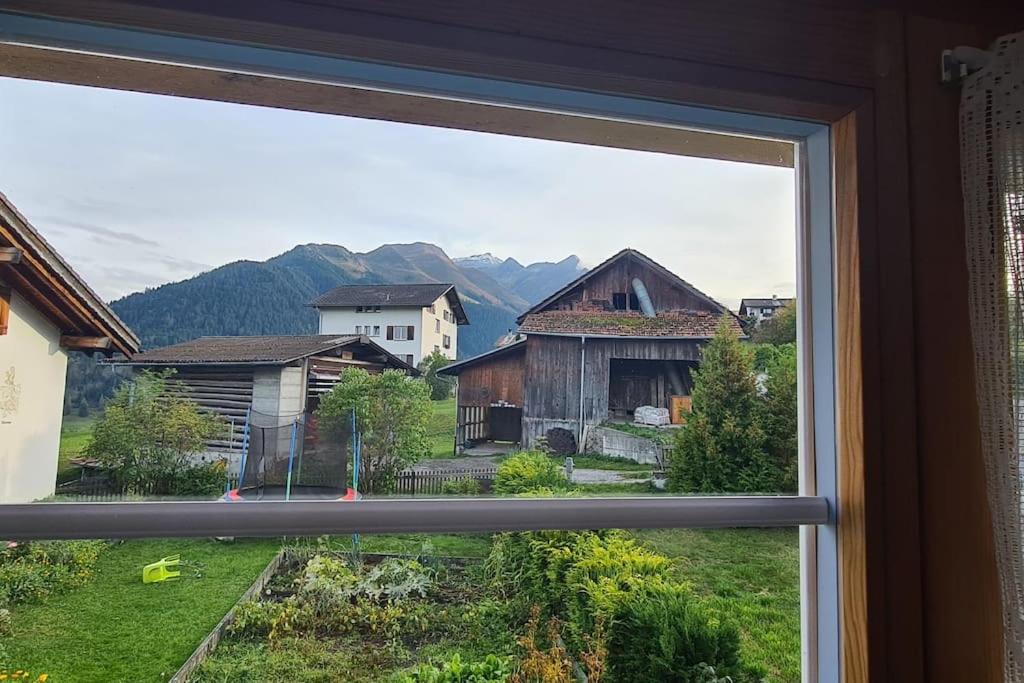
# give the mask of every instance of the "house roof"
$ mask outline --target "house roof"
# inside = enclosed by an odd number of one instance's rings
[[[357,345],[371,350],[384,357],[388,365],[418,374],[414,368],[375,343],[366,336],[352,335],[345,336],[331,335],[275,336],[213,336],[203,337],[137,354],[131,361],[117,363],[133,366],[224,365],[283,365],[308,357],[323,354],[342,347]]]
[[[641,338],[666,338],[707,339],[713,337],[722,319],[725,318],[740,337],[746,336],[738,320],[729,312],[718,313],[706,311],[682,310],[660,312],[652,319],[638,312],[549,311],[528,314],[520,325],[520,331],[527,334],[551,334],[575,336],[607,336]]]
[[[782,307],[788,304],[795,299],[789,298],[782,298],[774,297],[772,298],[745,298],[741,300],[740,307],[740,311],[745,308]]]
[[[457,324],[468,324],[468,319],[454,285],[447,283],[422,283],[417,284],[345,285],[337,287],[323,294],[311,302],[310,306],[318,308],[364,306],[399,307],[425,307],[431,305],[441,296],[446,296],[455,313]]]
[[[517,322],[521,325],[528,316],[542,311],[552,303],[624,258],[633,258],[645,264],[660,274],[676,286],[692,294],[705,301],[721,313],[727,312],[727,308],[670,271],[637,250],[629,248],[620,251],[529,309],[518,318]]]
[[[84,281],[4,195],[0,193],[0,248],[4,248],[15,257],[0,263],[0,278],[14,289],[59,328],[66,348],[87,349],[109,353],[117,350],[129,357],[138,351],[141,342],[137,336]],[[77,346],[90,339],[105,345]]]
[[[525,338],[518,341],[495,348],[481,354],[448,365],[438,370],[438,374],[447,375],[458,375],[463,371],[479,363],[493,360],[498,357],[524,351],[526,347],[526,342]]]

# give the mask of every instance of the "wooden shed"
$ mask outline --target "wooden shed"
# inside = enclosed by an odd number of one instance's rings
[[[700,362],[702,345],[712,338],[722,321],[743,337],[739,320],[722,305],[638,251],[626,248],[528,310],[518,318],[521,341],[449,366],[441,372],[459,377],[457,447],[484,440],[518,441],[528,448],[554,428],[568,429],[581,441],[585,427],[609,420],[629,420],[638,406],[671,407],[674,398],[686,400],[692,388],[691,371]],[[514,406],[519,423],[510,427],[509,408]],[[508,438],[509,430],[519,432],[516,439]]]
[[[282,335],[276,336],[242,336],[204,337],[138,354],[130,361],[116,361],[138,370],[174,370],[171,390],[187,395],[203,409],[221,416],[230,426],[228,435],[208,443],[208,450],[213,453],[234,451],[239,448],[247,415],[251,411],[270,416],[298,415],[314,411],[321,396],[333,388],[345,368],[357,367],[374,374],[391,368],[418,376],[418,371],[365,336],[311,335]]]

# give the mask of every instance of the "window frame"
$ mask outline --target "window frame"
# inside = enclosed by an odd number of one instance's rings
[[[724,133],[793,142],[796,149],[796,170],[801,197],[798,207],[798,269],[799,332],[802,340],[799,369],[801,461],[800,496],[591,499],[362,501],[359,505],[341,506],[311,502],[221,506],[216,503],[96,503],[0,505],[0,526],[10,538],[77,538],[103,536],[297,535],[310,533],[480,531],[610,527],[655,528],[766,526],[801,526],[803,669],[804,680],[839,680],[841,656],[837,508],[837,393],[834,194],[830,126],[823,124],[542,85],[427,70],[232,43],[27,16],[0,12],[0,42],[138,59],[272,77],[379,90],[504,107],[518,107],[574,117],[581,116],[683,130]]]

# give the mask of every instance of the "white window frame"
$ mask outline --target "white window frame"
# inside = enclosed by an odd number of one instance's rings
[[[404,325],[393,325],[393,330],[392,341],[408,341],[408,326]]]
[[[578,499],[368,500],[351,505],[317,502],[272,502],[255,505],[227,505],[199,502],[27,504],[0,505],[0,536],[7,538],[54,538],[297,535],[418,532],[450,532],[585,528],[644,528],[801,526],[803,676],[806,681],[839,681],[841,660],[836,495],[835,293],[833,271],[833,196],[829,127],[814,123],[559,88],[193,38],[25,16],[0,12],[1,43],[93,53],[288,79],[350,86],[681,129],[728,133],[794,142],[796,149],[796,175],[800,182],[798,245],[801,356],[799,361],[801,466],[800,496]]]

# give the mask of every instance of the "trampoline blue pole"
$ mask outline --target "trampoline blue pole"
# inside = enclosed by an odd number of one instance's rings
[[[242,478],[244,477],[249,445],[251,414],[252,409],[250,405],[246,412],[246,420],[243,428],[242,443],[242,450],[239,474],[239,479],[237,488],[242,489]]]
[[[290,500],[290,495],[292,480],[292,473],[294,460],[298,419],[293,422],[290,443],[290,447],[285,498],[286,501]]]

